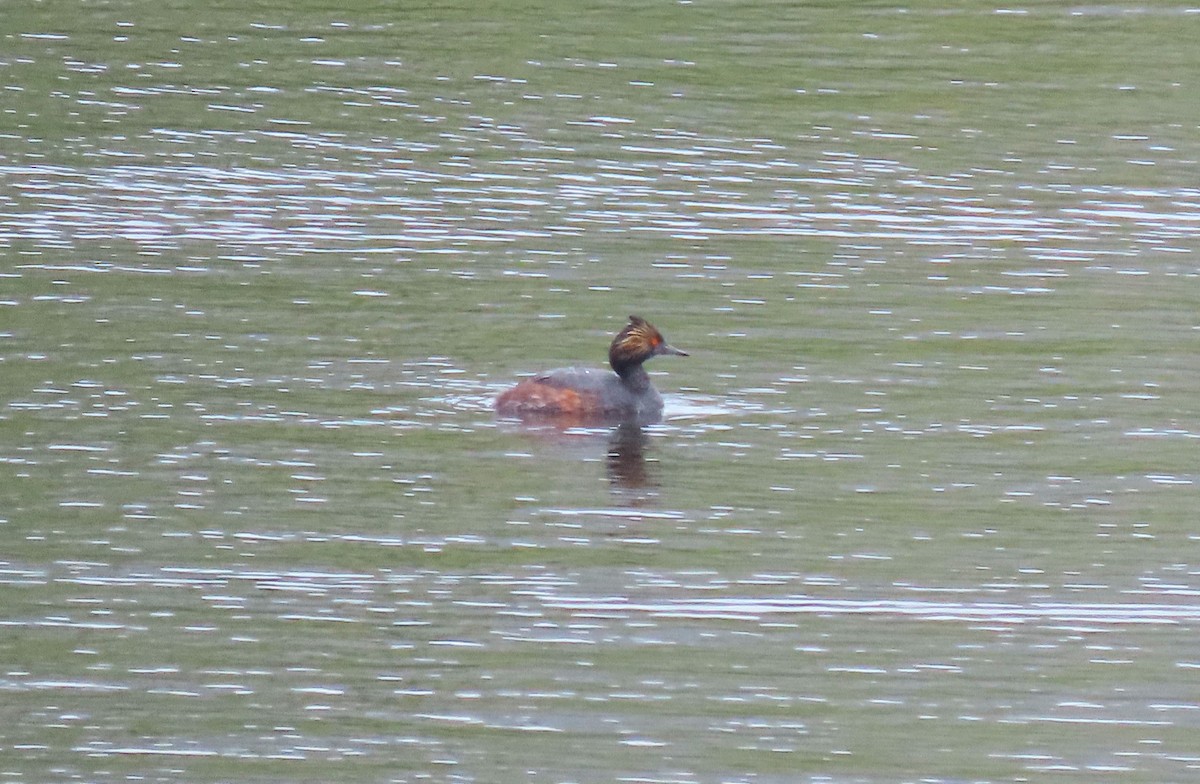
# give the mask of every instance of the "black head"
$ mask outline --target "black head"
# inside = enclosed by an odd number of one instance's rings
[[[609,361],[614,371],[623,376],[630,370],[639,366],[652,356],[665,355],[687,356],[686,352],[679,350],[667,344],[661,333],[651,324],[638,316],[630,315],[629,322],[613,339],[609,351]]]

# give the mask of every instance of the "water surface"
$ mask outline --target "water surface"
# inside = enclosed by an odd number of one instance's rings
[[[35,5],[8,13],[0,191],[0,664],[0,769],[10,781],[878,781],[1184,781],[1196,776],[1198,590],[1196,297],[1200,220],[1192,67],[1199,14],[1187,6],[931,3],[904,6],[630,5],[341,9],[315,2],[250,9],[115,4],[68,17]],[[664,421],[645,428],[533,428],[495,418],[491,398],[524,373],[596,362],[630,312],[646,316],[691,357],[649,365],[667,401]]]

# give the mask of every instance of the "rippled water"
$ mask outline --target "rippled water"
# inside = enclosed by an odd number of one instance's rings
[[[0,158],[0,691],[0,771],[10,781],[1019,781],[1182,781],[1196,776],[1198,598],[1196,288],[1200,283],[1199,115],[1187,99],[1198,13],[1186,7],[930,4],[903,7],[645,6],[605,3],[587,8],[253,8],[98,7],[71,19],[39,6],[10,11]],[[491,399],[521,375],[561,365],[597,363],[629,312],[647,316],[691,356],[649,365],[666,400],[665,421],[647,428],[530,426],[495,419]]]

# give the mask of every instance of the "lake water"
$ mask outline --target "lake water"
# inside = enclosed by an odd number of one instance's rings
[[[469,782],[1166,782],[1200,777],[1200,648],[1200,365],[1200,102],[1195,101],[1200,9],[1186,4],[783,3],[371,4],[353,9],[313,0],[295,4],[90,4],[67,14],[47,3],[6,7],[0,70],[0,772],[4,782]],[[632,312],[645,316],[690,355],[649,364],[667,405],[663,423],[644,428],[548,428],[496,420],[490,401],[522,375],[566,364],[603,364],[607,343]]]

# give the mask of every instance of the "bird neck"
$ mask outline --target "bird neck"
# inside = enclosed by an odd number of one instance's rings
[[[644,370],[643,366],[640,362],[627,365],[614,365],[613,368],[621,379],[623,384],[635,392],[641,392],[651,388],[651,381],[648,373]]]

